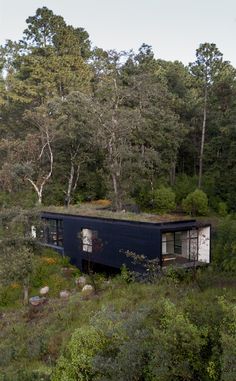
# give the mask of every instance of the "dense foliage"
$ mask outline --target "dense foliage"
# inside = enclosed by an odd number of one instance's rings
[[[222,220],[217,230],[217,239],[215,248],[214,253],[214,260],[217,267],[223,270],[228,271],[236,271],[236,220],[233,216],[229,216]]]
[[[234,381],[236,376],[235,369],[235,279],[233,274],[212,272],[212,269],[196,272],[194,279],[190,273],[168,271],[166,276],[151,284],[144,284],[133,282],[126,283],[126,277],[118,276],[108,282],[104,278],[96,276],[93,280],[96,287],[96,294],[86,298],[72,285],[73,277],[69,279],[62,275],[59,267],[64,265],[49,252],[43,254],[37,267],[37,274],[33,283],[39,285],[47,279],[51,287],[57,277],[57,288],[50,289],[47,303],[39,308],[20,307],[12,309],[1,307],[3,314],[0,322],[1,336],[0,381],[60,380],[70,381],[81,380],[151,380],[174,381],[179,380]],[[71,291],[71,297],[65,301],[54,297],[63,286]]]
[[[183,200],[183,207],[184,211],[194,216],[201,215],[206,215],[208,210],[208,200],[207,196],[202,190],[198,189],[197,189],[193,192],[189,193],[187,197]]]
[[[149,45],[143,44],[137,53],[129,52],[104,51],[99,48],[92,49],[88,33],[82,28],[76,28],[66,24],[65,20],[45,7],[38,9],[35,15],[26,19],[27,25],[20,42],[8,41],[0,50],[0,67],[2,71],[0,78],[0,132],[1,136],[0,151],[0,205],[5,206],[13,205],[30,206],[36,203],[59,204],[76,202],[82,198],[90,200],[106,196],[113,200],[114,208],[121,209],[132,200],[145,209],[170,210],[174,204],[168,199],[162,204],[166,187],[176,192],[176,201],[179,206],[189,193],[200,187],[208,196],[210,208],[222,212],[222,204],[227,212],[235,211],[236,199],[235,181],[236,93],[235,68],[223,60],[223,56],[214,43],[204,43],[196,50],[196,61],[186,67],[180,62],[168,62],[155,58]]]

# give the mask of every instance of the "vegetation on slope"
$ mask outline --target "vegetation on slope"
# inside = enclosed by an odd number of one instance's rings
[[[169,271],[166,276],[151,284],[145,284],[133,282],[128,283],[122,275],[108,281],[101,277],[95,276],[96,293],[92,296],[84,298],[79,290],[71,290],[70,298],[63,300],[55,297],[54,292],[48,296],[48,302],[39,308],[31,307],[1,308],[1,357],[0,361],[1,379],[5,381],[40,380],[161,380],[226,380],[235,380],[235,348],[234,344],[236,336],[235,325],[235,279],[233,275],[214,272],[209,268],[198,272],[194,281],[191,273]],[[50,282],[50,276],[46,279]]]

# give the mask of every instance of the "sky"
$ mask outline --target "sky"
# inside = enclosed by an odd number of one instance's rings
[[[230,61],[236,68],[236,50],[235,46],[236,32],[236,0],[43,0],[0,0],[0,45],[4,44],[6,39],[17,40],[22,38],[23,31],[26,27],[25,19],[29,16],[34,15],[37,8],[46,6],[56,14],[63,16],[67,23],[76,27],[82,27],[89,33],[93,46],[97,46],[106,50],[115,49],[119,51],[132,49],[136,52],[143,42],[152,46],[156,58],[174,61],[175,60],[181,61],[186,65],[195,60],[195,53],[200,43],[209,42],[215,43],[224,56],[224,59]]]

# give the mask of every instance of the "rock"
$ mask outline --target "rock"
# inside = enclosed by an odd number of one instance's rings
[[[94,287],[91,285],[88,284],[86,285],[82,288],[82,292],[83,296],[88,296],[94,293]]]
[[[81,277],[75,279],[75,282],[76,286],[83,288],[86,284],[86,277],[82,276],[79,276]]]
[[[44,296],[48,294],[49,290],[49,287],[47,286],[44,287],[40,289],[40,292],[39,290],[40,295]]]
[[[62,291],[61,290],[59,296],[60,294],[60,298],[62,298],[67,299],[70,295],[69,291],[65,290]]]
[[[33,298],[32,296],[29,300],[30,305],[34,306],[38,306],[43,304],[44,302],[45,304],[46,299],[45,297],[35,296]]]

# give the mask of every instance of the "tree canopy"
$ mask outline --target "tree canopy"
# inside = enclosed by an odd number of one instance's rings
[[[35,194],[34,199],[40,202],[58,204],[63,203],[64,197],[71,202],[81,199],[108,197],[114,201],[114,208],[120,209],[132,200],[140,205],[152,205],[152,196],[162,187],[171,187],[176,194],[177,203],[181,205],[183,199],[198,187],[207,194],[210,208],[217,210],[220,203],[224,202],[230,212],[235,210],[236,191],[233,179],[235,174],[235,162],[236,70],[231,64],[223,59],[223,55],[214,43],[202,43],[196,50],[196,60],[187,67],[180,62],[172,62],[155,58],[151,46],[143,43],[138,52],[127,52],[105,51],[98,47],[92,48],[88,32],[81,27],[69,26],[62,16],[56,15],[45,6],[36,10],[35,15],[28,17],[22,39],[16,42],[8,40],[0,50],[0,115],[1,144],[0,149],[0,176],[2,205],[18,203],[20,193]],[[151,198],[144,202],[144,194]],[[186,183],[193,184],[187,190]]]

